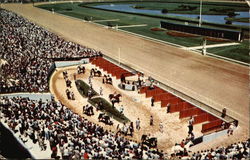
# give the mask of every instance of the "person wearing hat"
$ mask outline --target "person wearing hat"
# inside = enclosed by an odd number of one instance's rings
[[[150,119],[150,126],[153,126],[153,116],[151,114]]]

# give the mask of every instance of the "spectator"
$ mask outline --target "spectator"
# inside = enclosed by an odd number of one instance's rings
[[[194,121],[194,117],[192,116],[191,115],[189,122],[188,120],[189,125],[193,125]]]
[[[192,133],[193,129],[193,125],[191,124],[189,124],[188,127],[188,134]]]
[[[154,104],[154,98],[152,96],[151,101],[151,105],[153,108]]]
[[[123,113],[124,109],[123,105],[121,105],[119,111],[122,115]]]
[[[140,130],[140,121],[139,117],[136,121],[136,129],[139,130]]]
[[[103,89],[104,88],[100,87],[100,94],[102,97],[103,93]]]
[[[233,123],[231,123],[229,127],[227,132],[228,136],[233,135],[233,132],[235,128],[235,124]]]
[[[160,122],[159,126],[159,130],[162,134],[163,132],[163,124],[164,123]]]
[[[225,118],[226,114],[226,108],[223,108],[221,117],[224,118]]]
[[[153,126],[153,116],[151,114],[150,119],[150,126]]]

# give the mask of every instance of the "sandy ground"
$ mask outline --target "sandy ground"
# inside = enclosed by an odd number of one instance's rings
[[[100,87],[104,88],[103,89],[103,95],[102,97],[109,101],[108,95],[115,92],[122,94],[122,102],[119,104],[115,104],[115,106],[118,110],[122,104],[124,107],[124,114],[135,124],[136,119],[140,117],[141,125],[141,130],[136,130],[135,135],[132,137],[128,136],[128,138],[136,141],[140,141],[142,133],[153,137],[157,137],[158,141],[158,145],[161,150],[167,151],[176,143],[180,143],[182,139],[186,139],[188,130],[187,125],[188,127],[187,119],[179,120],[179,113],[169,114],[166,113],[166,108],[161,108],[159,103],[155,104],[155,106],[151,108],[150,98],[145,98],[145,94],[140,94],[136,91],[127,91],[121,90],[118,86],[120,80],[114,80],[115,78],[113,76],[113,86],[108,84],[102,84],[102,77],[94,77],[92,81],[94,90],[99,91]],[[62,74],[63,70],[67,70],[69,75],[69,79],[73,81],[73,74],[76,73],[76,66],[70,67],[58,69],[52,76],[50,85],[51,91],[55,96],[55,98],[71,109],[75,112],[81,115],[91,121],[102,126],[108,130],[116,132],[116,128],[119,123],[114,119],[114,126],[108,126],[101,122],[98,122],[98,116],[100,112],[94,109],[95,115],[93,116],[88,116],[82,113],[82,106],[88,104],[87,99],[81,96],[76,87],[74,82],[73,84],[70,90],[74,92],[76,100],[68,100],[65,93],[66,87],[65,81]],[[77,79],[83,80],[88,84],[89,70],[95,66],[89,64],[84,66],[88,69],[85,74],[77,75]],[[197,137],[202,135],[201,130],[201,124],[194,126],[194,133]],[[159,130],[159,122],[163,122],[164,130],[162,134]],[[154,125],[150,127],[149,122],[151,114],[154,120]]]
[[[140,94],[136,91],[126,91],[122,90],[118,87],[119,81],[113,77],[113,86],[108,84],[102,84],[102,77],[94,77],[92,80],[94,91],[95,89],[98,93],[101,86],[103,89],[103,97],[109,102],[108,95],[115,92],[122,94],[122,102],[119,104],[114,105],[118,110],[122,104],[125,108],[124,113],[135,125],[136,118],[140,118],[141,122],[141,130],[136,130],[133,137],[127,136],[127,138],[135,141],[139,142],[142,134],[149,135],[153,137],[157,137],[158,141],[158,145],[159,149],[163,150],[169,153],[171,152],[171,147],[176,143],[182,142],[180,141],[186,138],[188,130],[187,125],[188,119],[179,119],[179,113],[167,114],[166,112],[166,108],[161,108],[160,103],[156,103],[154,107],[151,107],[150,98],[145,98],[145,94]],[[101,122],[98,122],[98,116],[100,112],[94,109],[95,116],[89,116],[82,114],[82,106],[88,104],[87,99],[81,96],[76,87],[74,82],[71,89],[69,90],[74,93],[76,100],[68,100],[65,93],[66,87],[65,81],[63,78],[62,71],[67,70],[70,79],[73,83],[73,74],[76,73],[76,65],[71,67],[61,68],[56,70],[52,76],[50,84],[51,93],[55,96],[56,100],[60,101],[75,112],[84,117],[90,121],[100,125],[104,127],[104,128],[113,132],[117,132],[116,128],[118,124],[123,125],[113,119],[114,125],[112,126],[108,126]],[[247,138],[246,130],[242,127],[238,127],[234,133],[234,135],[229,137],[225,136],[220,137],[214,141],[207,143],[203,143],[194,147],[189,148],[193,151],[204,149],[208,149],[213,148],[217,146],[226,145],[243,140]],[[77,79],[83,80],[86,83],[88,83],[89,72],[91,68],[93,68],[96,66],[89,64],[85,65],[87,70],[85,74],[77,75]],[[196,137],[202,136],[201,129],[201,124],[194,125],[194,133]],[[159,122],[163,122],[164,130],[162,134],[159,130]],[[151,114],[154,118],[154,125],[152,126],[149,125],[149,120]],[[102,69],[101,71],[106,74]]]

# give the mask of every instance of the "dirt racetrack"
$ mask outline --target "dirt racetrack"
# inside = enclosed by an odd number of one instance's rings
[[[18,14],[23,16],[32,21],[61,36],[68,40],[76,42],[82,45],[90,47],[101,51],[105,54],[117,60],[118,60],[118,51],[120,47],[120,58],[121,62],[130,66],[170,86],[219,110],[222,110],[223,106],[228,108],[228,114],[239,120],[240,124],[248,128],[249,120],[249,71],[248,67],[239,65],[205,56],[203,56],[168,45],[149,40],[129,34],[114,30],[105,28],[94,24],[52,13],[32,6],[32,4],[3,4],[2,7],[8,10],[14,11]]]

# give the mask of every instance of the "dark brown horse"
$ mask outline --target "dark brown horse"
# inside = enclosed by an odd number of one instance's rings
[[[117,103],[121,102],[120,101],[120,97],[122,97],[122,95],[120,94],[111,94],[110,93],[109,98],[112,103],[112,104]]]
[[[94,76],[95,77],[101,77],[102,75],[101,71],[96,69],[94,69],[92,68],[90,72],[90,74]]]
[[[104,85],[106,83],[107,84],[111,84],[112,86],[112,78],[108,75],[109,76],[104,75],[103,81]]]
[[[85,67],[83,66],[78,66],[77,69],[78,74],[79,74],[83,73],[84,75],[85,71]]]

